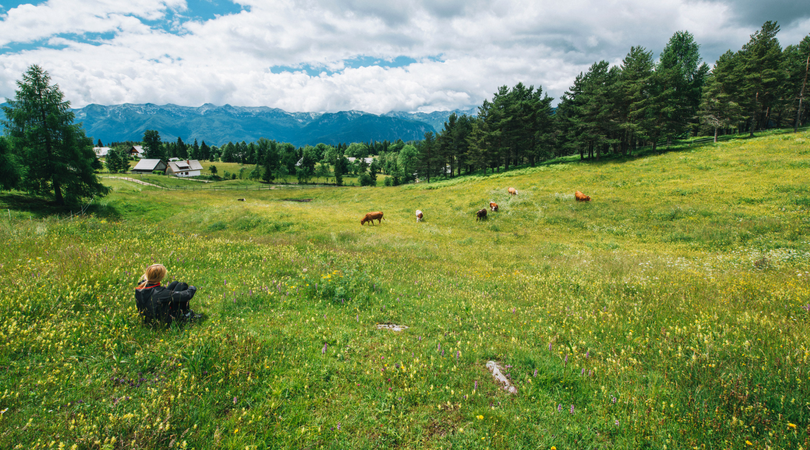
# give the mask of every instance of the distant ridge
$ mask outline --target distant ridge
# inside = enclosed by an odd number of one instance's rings
[[[148,103],[144,104],[101,105],[93,104],[73,110],[77,122],[82,122],[87,135],[104,143],[129,140],[140,141],[146,129],[157,130],[163,140],[172,141],[180,137],[186,142],[205,141],[210,145],[222,145],[228,142],[253,142],[263,137],[281,142],[289,142],[297,146],[356,142],[410,140],[421,140],[426,132],[441,130],[444,122],[451,113],[468,114],[472,111],[446,111],[427,113],[391,112],[381,116],[359,111],[343,111],[334,113],[288,112],[277,108],[224,106],[205,104],[199,107],[189,107],[170,104],[158,105]]]

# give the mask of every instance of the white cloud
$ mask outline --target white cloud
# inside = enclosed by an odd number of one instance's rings
[[[301,1],[238,0],[245,10],[205,21],[178,20],[177,12],[188,8],[183,0],[141,0],[124,3],[116,1],[52,0],[37,6],[23,5],[0,17],[0,44],[18,45],[46,39],[49,45],[0,53],[0,96],[13,97],[14,82],[30,64],[39,64],[48,71],[76,107],[91,103],[173,103],[190,106],[206,103],[277,107],[292,111],[332,111],[352,109],[381,113],[391,110],[435,110],[478,105],[501,85],[528,84],[539,85],[556,98],[571,85],[576,74],[602,58],[617,64],[633,45],[641,45],[658,54],[674,31],[692,31],[709,64],[727,49],[737,50],[757,28],[734,14],[731,5],[717,1],[663,0],[654,3],[643,0],[540,2],[450,0],[383,2],[375,0]],[[418,61],[406,67],[346,67],[346,59],[367,56],[389,60],[403,55]],[[328,73],[310,76],[303,72],[271,74],[271,66],[320,67]],[[801,39],[798,29],[808,30],[809,19],[794,20],[783,33],[794,43]],[[89,42],[85,33],[112,33],[112,37]],[[157,29],[151,20],[164,24]]]

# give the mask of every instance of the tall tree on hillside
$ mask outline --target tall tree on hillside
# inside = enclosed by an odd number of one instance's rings
[[[182,159],[186,159],[189,157],[188,152],[187,146],[186,145],[183,141],[181,137],[178,137],[176,143],[176,155],[177,157]]]
[[[103,147],[102,141],[99,138],[97,142],[97,147]]]
[[[264,165],[263,180],[266,182],[272,182],[274,179],[280,164],[280,159],[277,147],[277,143],[274,141],[267,141],[266,143],[267,147],[264,153]],[[263,141],[260,145],[266,145]]]
[[[221,157],[221,162],[237,162],[236,156],[236,152],[234,144],[232,142],[228,142],[227,144],[223,146]]]
[[[70,110],[70,105],[57,85],[51,85],[49,74],[37,65],[32,65],[23,75],[22,80],[18,81],[14,100],[7,100],[8,106],[2,107],[6,117],[3,123],[14,147],[24,167],[22,184],[29,190],[38,193],[52,193],[57,204],[77,204],[81,199],[106,194],[109,189],[101,184],[94,172],[93,166],[96,160],[92,139],[87,137],[80,124],[74,124],[74,115]]]
[[[712,72],[707,79],[703,91],[701,104],[698,111],[698,116],[701,121],[714,129],[714,142],[717,142],[718,130],[727,128],[739,123],[743,117],[743,112],[735,96],[736,82],[734,63],[735,55],[729,50],[718,59]]]
[[[143,139],[145,154],[145,158],[150,159],[165,159],[166,155],[163,151],[161,145],[161,139],[158,130],[145,130]]]
[[[739,67],[742,72],[742,84],[741,89],[742,105],[750,114],[750,122],[749,135],[753,136],[755,131],[763,127],[767,128],[770,117],[771,108],[778,97],[779,89],[786,75],[780,70],[781,55],[782,51],[776,36],[780,28],[775,21],[766,21],[761,29],[751,36],[749,41],[740,52],[742,63]]]
[[[808,76],[810,72],[810,34],[803,39],[799,45],[792,45],[787,47],[783,53],[783,64],[787,79],[785,83],[785,97],[791,112],[795,107],[795,120],[792,120],[794,127],[794,133],[798,130],[803,116],[806,120],[808,110],[810,110],[810,103],[804,102],[804,98],[807,94],[807,86]]]
[[[204,140],[203,140],[200,146],[199,154],[198,158],[203,160],[207,160],[212,157],[211,156],[211,150]]]
[[[194,142],[191,148],[192,148],[191,153],[191,157],[195,159],[202,159],[200,150],[201,148],[196,138],[195,138]]]
[[[620,116],[619,125],[624,134],[622,141],[622,154],[626,154],[628,146],[631,154],[639,139],[644,137],[644,132],[648,116],[646,109],[649,105],[648,100],[651,94],[651,85],[654,68],[654,63],[651,51],[648,51],[642,47],[631,47],[630,51],[624,59],[621,68],[621,74],[618,87],[621,93],[617,100],[616,107]]]
[[[418,169],[420,161],[419,162],[420,155],[419,151],[415,146],[408,144],[403,147],[399,152],[397,162],[398,169],[401,173],[401,180],[405,183],[414,179],[414,174]]]
[[[418,150],[419,152],[419,166],[417,169],[420,177],[424,177],[429,184],[431,175],[435,174],[437,170],[438,162],[437,145],[434,132],[425,132],[424,140],[420,142]]]
[[[684,31],[678,31],[670,39],[663,51],[656,70],[660,75],[657,80],[666,84],[665,89],[670,95],[660,98],[663,108],[668,112],[663,116],[662,126],[666,137],[671,138],[688,130],[688,126],[696,116],[696,112],[701,100],[701,91],[709,70],[708,64],[703,63],[699,51],[699,47],[691,33]]]

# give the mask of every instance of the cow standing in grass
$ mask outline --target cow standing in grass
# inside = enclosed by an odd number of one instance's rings
[[[480,210],[476,212],[477,220],[476,218],[477,221],[484,220],[487,218],[487,209],[485,208]]]
[[[583,201],[587,202],[590,201],[590,197],[579,191],[576,191],[575,193],[575,197],[576,201]]]
[[[417,223],[423,220],[423,214],[421,210],[416,210],[416,221]]]
[[[508,193],[511,195],[517,195],[518,193],[518,192],[515,188],[511,187],[509,188],[508,189]]]
[[[374,220],[378,220],[380,224],[383,218],[383,212],[379,211],[376,212],[373,212],[367,213],[361,221],[361,225],[363,225],[367,222],[370,222],[372,225]]]
[[[494,212],[498,212],[498,207],[497,203],[491,202],[489,203],[490,207],[490,210]]]

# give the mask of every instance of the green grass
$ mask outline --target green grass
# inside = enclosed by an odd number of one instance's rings
[[[810,286],[809,132],[673,150],[654,155],[585,163],[573,161],[493,175],[390,188],[281,187],[260,191],[171,191],[105,178],[114,192],[91,205],[89,218],[66,219],[45,202],[29,205],[17,194],[2,194],[0,289],[0,448],[158,448],[653,448],[808,448]],[[167,265],[170,276],[200,287],[191,307],[209,314],[209,321],[194,326],[151,329],[139,324],[131,291],[142,270],[154,261]],[[519,392],[512,396],[496,386],[484,365],[491,359],[505,367]],[[493,200],[501,206],[487,221],[476,222],[474,212]],[[363,213],[384,210],[382,225],[359,225]],[[376,323],[400,323],[411,327],[399,333],[375,329]],[[574,202],[575,189],[592,196],[591,203]],[[415,223],[415,209],[425,211],[425,223]],[[521,192],[514,198],[505,192],[511,185]]]

